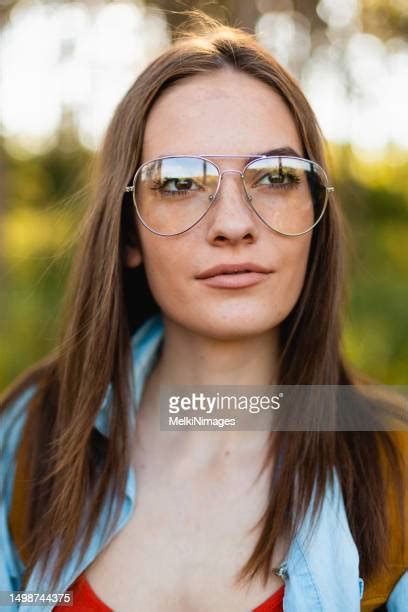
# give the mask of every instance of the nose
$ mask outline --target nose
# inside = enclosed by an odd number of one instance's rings
[[[243,239],[247,242],[253,242],[258,234],[257,223],[257,216],[249,204],[250,200],[245,189],[243,178],[243,173],[238,170],[226,170],[221,172],[218,187],[214,195],[212,196],[213,204],[210,209],[210,214],[208,222],[208,239],[212,242],[231,242],[235,243]],[[239,175],[240,180],[236,180],[224,181],[224,176],[229,173]]]

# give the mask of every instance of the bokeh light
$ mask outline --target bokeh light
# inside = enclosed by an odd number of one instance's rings
[[[170,40],[166,21],[159,11],[146,8],[142,3],[126,2],[94,5],[82,2],[58,3],[19,2],[12,11],[10,18],[0,37],[0,127],[4,136],[32,152],[41,152],[55,145],[55,135],[64,115],[69,115],[78,131],[80,141],[89,148],[96,148],[117,103],[142,69]]]

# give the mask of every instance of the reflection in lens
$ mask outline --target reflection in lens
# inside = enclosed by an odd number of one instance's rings
[[[142,166],[137,175],[135,187],[135,202],[139,215],[145,224],[152,230],[161,234],[175,234],[185,231],[197,222],[205,214],[212,202],[211,196],[215,193],[218,180],[218,171],[216,166],[207,160],[193,157],[171,157],[152,161]]]
[[[321,169],[314,162],[293,158],[280,157],[276,158],[257,159],[246,167],[244,177],[245,187],[254,209],[268,226],[284,234],[298,234],[308,231],[320,218],[324,210],[327,196],[326,179]]]

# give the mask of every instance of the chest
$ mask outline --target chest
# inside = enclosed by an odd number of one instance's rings
[[[240,587],[233,582],[238,572],[250,556],[260,534],[254,527],[266,505],[268,493],[268,474],[264,473],[255,483],[253,470],[220,467],[217,471],[165,469],[141,456],[136,456],[133,464],[136,475],[137,488],[135,509],[127,524],[99,554],[86,571],[86,576],[96,594],[110,607],[121,612],[134,612],[140,610],[177,612],[184,611],[204,612],[218,610],[226,612],[248,612],[265,601],[283,584],[282,579],[273,574],[266,585],[255,579],[249,586]],[[283,561],[282,548],[278,547],[271,567],[276,567]]]

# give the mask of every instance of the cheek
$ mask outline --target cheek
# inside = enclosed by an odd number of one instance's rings
[[[170,292],[171,292],[174,287],[174,280],[169,273],[171,270],[171,261],[169,261],[169,254],[165,253],[165,249],[155,249],[151,252],[145,251],[145,259],[144,259],[146,274],[151,290],[160,307],[161,306],[163,297]]]
[[[182,281],[188,274],[188,270],[183,266],[183,262],[190,261],[191,257],[184,253],[180,244],[173,238],[165,238],[141,231],[141,239],[143,251],[143,260],[147,279],[152,293],[159,307],[166,313],[169,305],[179,299],[182,291]]]

